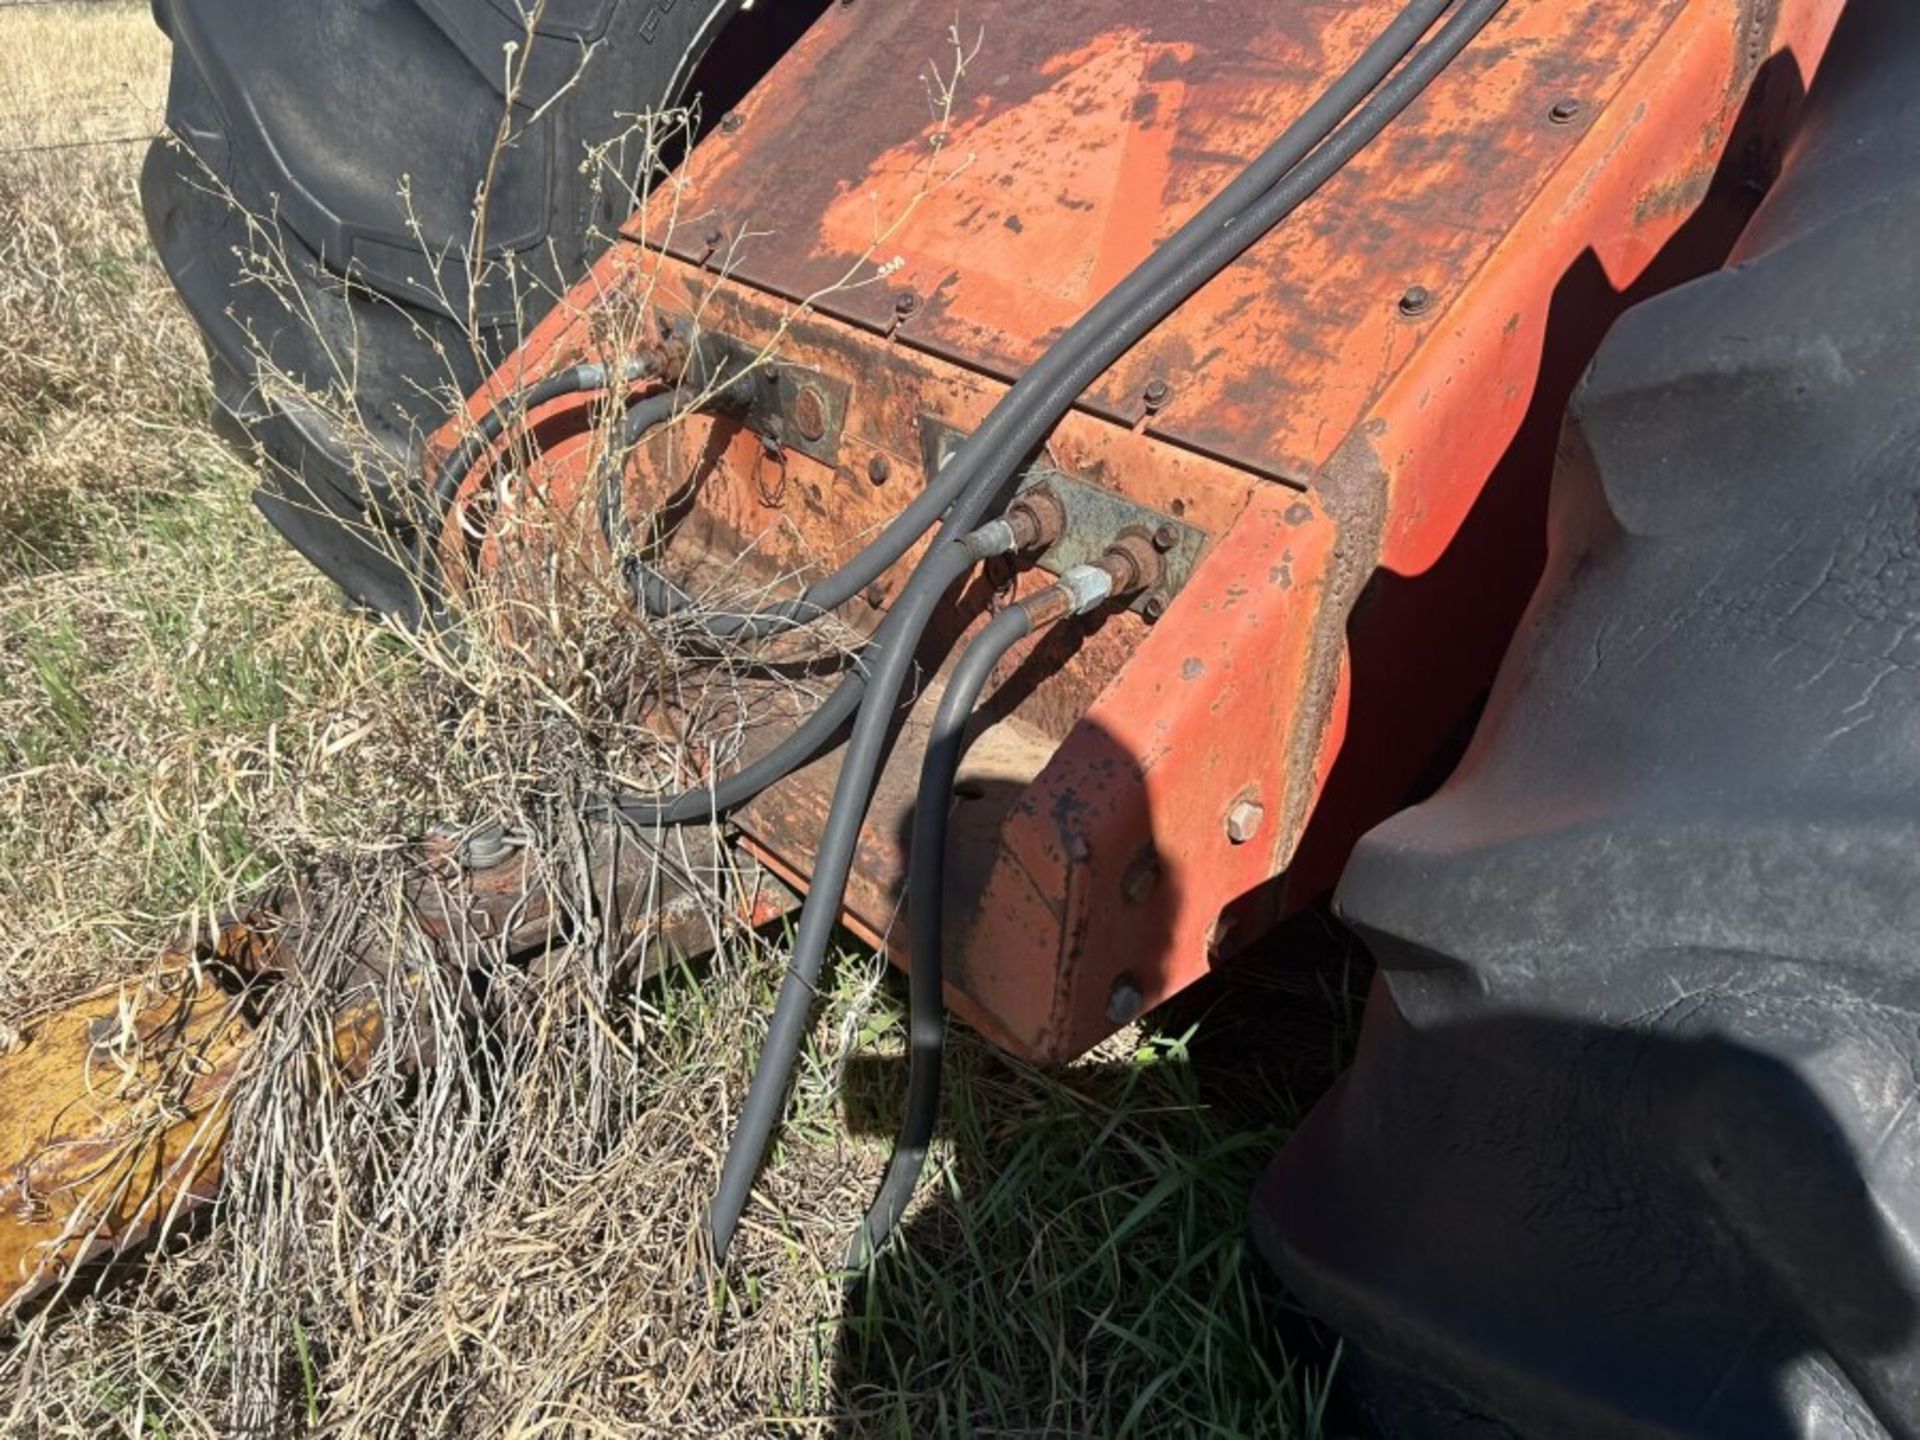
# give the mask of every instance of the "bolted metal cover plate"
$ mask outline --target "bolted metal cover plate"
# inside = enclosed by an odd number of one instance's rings
[[[1205,532],[1180,520],[1037,461],[1024,468],[1016,481],[1017,494],[1045,485],[1061,502],[1067,520],[1063,537],[1037,560],[1038,567],[1057,576],[1076,566],[1097,562],[1117,535],[1130,528],[1168,537],[1174,543],[1160,548],[1165,571],[1159,585],[1134,597],[1128,608],[1145,614],[1157,598],[1162,607],[1185,586],[1201,559],[1208,538]],[[959,431],[929,416],[921,420],[926,473],[930,478],[939,472],[965,437]]]

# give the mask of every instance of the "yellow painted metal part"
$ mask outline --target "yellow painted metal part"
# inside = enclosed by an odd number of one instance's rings
[[[0,1039],[0,1217],[0,1315],[62,1282],[78,1265],[139,1243],[212,1195],[219,1182],[233,1087],[247,1054],[249,1031],[239,998],[221,988],[198,966],[161,969],[148,979],[103,989],[45,1012]]]

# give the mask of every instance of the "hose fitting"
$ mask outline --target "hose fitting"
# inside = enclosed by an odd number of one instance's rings
[[[1130,526],[1121,531],[1095,565],[1110,575],[1113,596],[1127,596],[1158,586],[1164,577],[1165,559],[1154,545],[1152,536],[1142,527]]]
[[[1018,551],[1045,551],[1059,542],[1066,530],[1067,518],[1064,504],[1050,488],[1043,484],[1024,492],[1009,507],[1006,518],[1015,528]]]
[[[1098,564],[1086,564],[1070,568],[1060,578],[1055,588],[1063,592],[1070,603],[1068,613],[1075,616],[1085,615],[1105,604],[1115,593],[1114,576],[1108,568]]]
[[[961,542],[967,552],[977,560],[982,561],[1010,554],[1021,548],[1017,530],[1009,518],[1002,518],[987,523],[965,537]]]

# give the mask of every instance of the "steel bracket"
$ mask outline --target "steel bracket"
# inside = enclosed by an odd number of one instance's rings
[[[1016,495],[1045,485],[1060,501],[1066,521],[1063,537],[1037,560],[1039,568],[1058,576],[1075,566],[1098,561],[1121,531],[1135,528],[1157,538],[1165,569],[1159,586],[1135,596],[1128,608],[1153,617],[1186,585],[1200,562],[1208,538],[1205,531],[1111,491],[1037,461],[1024,468],[1017,478]],[[949,459],[966,435],[932,416],[921,416],[923,459],[929,481]]]
[[[841,443],[852,397],[850,382],[814,369],[779,361],[730,336],[710,332],[703,337],[702,355],[710,373],[719,377],[737,377],[738,392],[746,397],[745,424],[772,444],[835,467],[839,463]]]

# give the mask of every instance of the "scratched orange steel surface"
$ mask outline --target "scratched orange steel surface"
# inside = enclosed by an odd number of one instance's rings
[[[979,1028],[1021,1054],[1052,1061],[1081,1053],[1132,1011],[1175,993],[1332,884],[1356,836],[1403,799],[1468,721],[1537,574],[1559,413],[1604,327],[1630,299],[1718,264],[1771,173],[1839,9],[1839,0],[1516,0],[1380,142],[1100,380],[1045,447],[1044,465],[1206,533],[1203,562],[1155,623],[1134,610],[1045,636],[1010,659],[960,784],[953,821],[950,999]],[[949,112],[937,102],[952,7],[902,0],[833,9],[631,222],[621,243],[502,373],[524,377],[596,350],[620,306],[670,311],[846,387],[832,456],[773,455],[730,420],[697,416],[650,442],[626,479],[633,516],[692,496],[667,552],[670,569],[769,581],[843,560],[924,481],[930,426],[967,432],[1054,338],[1267,144],[1396,14],[1401,0],[1214,0],[1209,5],[1080,0],[973,6],[959,41],[972,55]],[[881,784],[847,903],[850,924],[901,954],[904,851],[920,745],[911,723]],[[737,816],[746,843],[803,887],[838,761],[829,756]],[[543,483],[571,498],[593,451],[588,405],[562,401],[542,412]],[[993,606],[1041,581],[991,573],[970,587],[927,657],[936,662]],[[870,629],[905,575],[904,565],[845,615]]]

